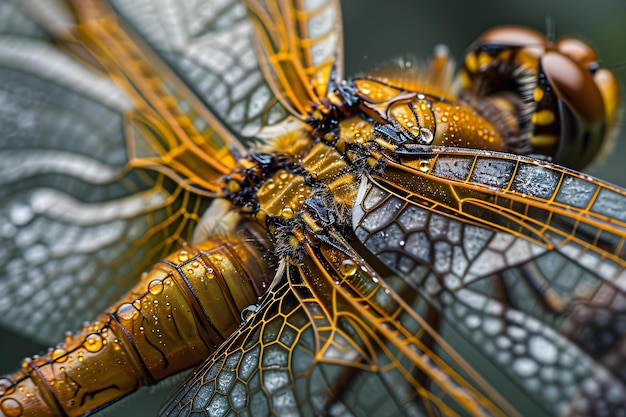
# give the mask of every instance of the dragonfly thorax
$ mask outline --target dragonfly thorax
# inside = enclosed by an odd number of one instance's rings
[[[252,214],[259,220],[265,222],[270,229],[293,222],[305,216],[307,211],[314,211],[314,217],[322,217],[322,223],[330,221],[320,212],[325,210],[334,213],[332,222],[342,219],[352,206],[356,192],[355,169],[340,148],[346,151],[345,141],[340,139],[340,134],[328,134],[323,138],[315,137],[306,130],[302,130],[277,139],[274,148],[282,152],[255,153],[240,163],[241,167],[227,180],[228,198],[245,212]],[[374,126],[369,125],[372,132]]]

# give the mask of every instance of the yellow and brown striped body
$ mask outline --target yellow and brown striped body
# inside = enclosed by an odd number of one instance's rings
[[[247,222],[227,237],[216,237],[197,245],[184,247],[156,264],[117,305],[113,306],[95,321],[50,350],[47,354],[25,361],[19,371],[0,381],[0,415],[9,417],[28,416],[81,416],[112,403],[143,386],[153,384],[201,362],[213,352],[241,323],[241,311],[257,301],[272,280],[271,260],[272,252],[264,233],[254,222]]]
[[[534,30],[520,27],[501,27],[485,32],[465,56],[459,78],[462,89],[489,100],[500,100],[508,95],[514,96],[513,102],[518,99],[520,131],[516,147],[529,154],[544,155],[561,164],[580,169],[603,156],[616,125],[620,100],[617,80],[611,71],[600,67],[595,52],[582,40],[566,37],[554,42]]]

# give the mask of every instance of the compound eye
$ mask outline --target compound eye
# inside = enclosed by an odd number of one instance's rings
[[[569,57],[580,64],[589,71],[595,72],[599,67],[596,54],[590,46],[582,40],[574,38],[567,37],[559,40],[555,45],[556,50]]]
[[[614,127],[619,112],[620,102],[621,102],[619,84],[613,72],[603,68],[596,71],[593,76],[595,82],[603,98],[605,109],[605,116],[609,129]]]
[[[602,122],[605,114],[604,107],[603,98],[595,82],[591,73],[572,59],[558,52],[547,52],[541,59],[542,68],[557,96],[567,104],[575,114],[588,124],[592,124]]]

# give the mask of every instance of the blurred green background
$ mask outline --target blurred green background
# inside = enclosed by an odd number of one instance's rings
[[[400,56],[427,57],[437,43],[448,44],[453,55],[458,58],[469,44],[486,29],[503,24],[518,24],[532,27],[545,33],[548,20],[553,24],[557,35],[575,35],[582,38],[595,47],[604,65],[623,68],[616,71],[622,86],[626,85],[626,0],[571,1],[561,0],[534,0],[516,1],[480,0],[476,1],[448,0],[429,1],[371,0],[347,0],[342,3],[343,9],[346,75],[350,76],[374,66],[378,63]],[[21,359],[29,355],[42,351],[45,347],[24,339],[18,335],[0,328],[0,374],[16,369]],[[172,388],[171,382],[166,388],[154,389],[156,393],[140,393],[139,398],[123,401],[107,414],[117,416],[154,416]],[[613,151],[603,163],[589,172],[608,181],[626,186],[626,166],[623,161],[626,154],[626,128],[623,128]]]

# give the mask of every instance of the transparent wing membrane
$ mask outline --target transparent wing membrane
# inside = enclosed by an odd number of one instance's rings
[[[116,300],[138,275],[155,261],[191,237],[192,229],[207,203],[186,191],[161,174],[130,169],[128,126],[135,110],[131,99],[110,79],[81,65],[49,42],[48,36],[13,6],[5,3],[2,10],[13,23],[2,37],[0,50],[3,130],[2,140],[3,200],[2,290],[3,323],[13,328],[19,328],[41,340],[52,341]]]
[[[113,6],[177,73],[203,102],[207,106],[246,141],[256,136],[270,137],[288,126],[287,112],[274,96],[263,76],[254,52],[252,23],[247,19],[245,6],[239,1],[154,1],[112,1]]]
[[[599,413],[598,403],[607,399],[603,388],[579,393],[576,387],[583,383],[609,385],[620,392],[626,389],[622,366],[606,366],[610,361],[623,362],[620,352],[621,328],[624,322],[624,264],[622,246],[624,231],[619,215],[605,216],[614,207],[623,206],[623,191],[572,172],[544,164],[526,165],[509,170],[493,169],[508,162],[504,155],[493,160],[476,151],[476,158],[464,159],[474,152],[451,151],[433,158],[426,190],[423,182],[406,182],[395,177],[409,167],[389,165],[384,176],[363,180],[354,217],[356,234],[375,255],[402,277],[402,281],[412,288],[442,315],[445,325],[453,328],[486,357],[492,358],[512,381],[551,414],[574,413]],[[558,176],[549,188],[541,188],[546,183],[536,178],[553,174]],[[565,379],[557,383],[546,380],[551,371]],[[615,411],[622,408],[614,400],[610,405]],[[509,158],[511,164],[524,163],[518,158]],[[491,201],[481,192],[498,195]],[[459,214],[467,217],[465,222],[459,220]],[[564,206],[562,211],[549,205]],[[517,193],[525,190],[523,200]]]
[[[172,403],[163,410],[163,415],[180,416],[196,413],[211,415],[249,409],[261,415],[298,413],[359,415],[379,412],[386,415],[456,415],[459,410],[470,410],[470,415],[516,415],[514,411],[439,337],[434,329],[401,297],[364,263],[357,264],[359,256],[331,233],[331,242],[315,247],[306,245],[307,254],[298,265],[284,262],[271,291],[261,302],[259,309],[221,349],[203,365],[174,397]],[[469,379],[463,378],[455,369],[463,369],[471,374]],[[441,358],[441,352],[448,352],[447,362]]]
[[[343,70],[342,53],[342,34],[340,26],[340,10],[337,3],[333,1],[305,2],[273,1],[264,2],[250,1],[245,4],[249,9],[250,15],[257,28],[257,49],[262,71],[276,95],[290,113],[304,119],[308,118],[317,107],[323,108],[329,104],[325,100],[329,82],[337,82],[341,80]]]

